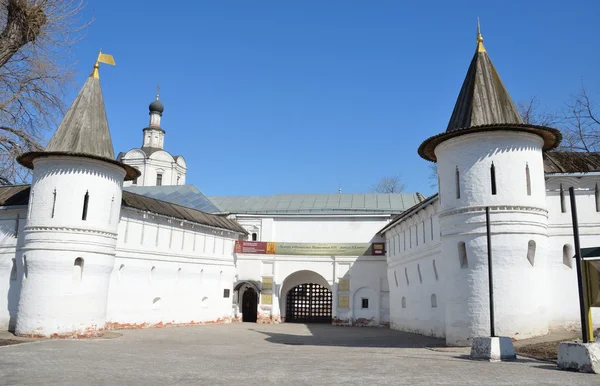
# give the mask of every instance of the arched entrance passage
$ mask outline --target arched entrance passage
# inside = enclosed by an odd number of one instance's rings
[[[257,321],[258,301],[258,295],[254,289],[250,287],[245,290],[242,297],[242,321],[255,323]]]
[[[300,323],[331,323],[332,317],[332,296],[330,284],[320,275],[312,271],[305,270],[298,271],[290,275],[284,280],[280,294],[280,309],[285,312],[285,322]]]

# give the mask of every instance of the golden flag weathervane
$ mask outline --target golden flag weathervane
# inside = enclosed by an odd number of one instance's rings
[[[99,79],[99,63],[103,63],[115,66],[115,61],[113,56],[109,54],[102,53],[101,49],[98,55],[98,56],[98,57],[94,65],[94,68],[92,72],[91,76],[97,79]]]

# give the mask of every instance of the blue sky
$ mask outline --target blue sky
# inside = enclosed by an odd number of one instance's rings
[[[166,105],[161,126],[166,130],[165,148],[173,154],[185,156],[189,166],[187,181],[210,195],[264,195],[280,193],[335,193],[340,185],[345,193],[365,193],[382,176],[400,174],[409,192],[434,193],[428,182],[428,163],[417,156],[417,148],[424,139],[444,131],[475,48],[476,19],[479,15],[488,52],[515,102],[536,96],[546,110],[560,109],[583,81],[595,97],[600,95],[600,52],[598,48],[600,1],[430,1],[416,2],[388,1],[187,1],[171,2],[152,0],[138,1],[90,0],[81,17],[94,20],[84,39],[73,47],[72,54],[78,73],[68,105],[90,72],[99,48],[115,57],[118,66],[101,68],[101,81],[116,153],[141,146],[141,129],[148,124],[148,104],[153,100],[157,83],[161,85],[161,101]]]

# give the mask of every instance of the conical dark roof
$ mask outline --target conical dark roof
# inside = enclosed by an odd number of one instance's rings
[[[453,131],[476,126],[513,123],[518,124],[524,123],[513,101],[501,80],[485,49],[482,41],[478,41],[478,46],[468,70],[457,100],[446,131]]]
[[[478,30],[477,46],[476,51],[472,59],[449,122],[445,132],[425,140],[420,146],[418,151],[420,156],[431,161],[436,161],[435,147],[446,140],[458,136],[474,132],[504,130],[510,130],[533,133],[542,137],[544,141],[543,150],[549,150],[558,146],[562,137],[558,130],[546,127],[524,124],[518,110],[500,78],[483,45],[483,39]]]
[[[114,159],[114,152],[110,133],[99,79],[97,75],[97,67],[87,79],[43,152],[27,152],[17,157],[17,162],[33,170],[33,160],[38,157],[56,155],[65,155],[97,159],[118,165],[126,170],[126,180],[130,180],[139,176],[139,171]]]
[[[106,158],[114,159],[114,152],[110,133],[99,79],[91,76],[88,78],[46,147],[45,152],[71,152],[88,154]]]

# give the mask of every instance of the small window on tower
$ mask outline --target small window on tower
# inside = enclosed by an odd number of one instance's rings
[[[492,162],[490,170],[491,180],[491,193],[492,195],[496,195],[497,192],[496,187],[496,173],[494,163]]]
[[[257,241],[257,233],[252,233],[252,241]]]
[[[158,186],[162,186],[162,179],[163,175],[159,173],[158,175],[157,173],[156,185]]]
[[[527,195],[530,196],[531,196],[531,185],[530,170],[528,165],[526,162],[526,183]]]
[[[565,195],[562,183],[561,182],[559,189],[561,190],[559,191],[560,199],[561,211],[562,213],[566,213],[566,208]]]
[[[82,216],[82,220],[87,220],[88,207],[89,201],[89,194],[87,190],[86,193],[84,197],[83,208]]]
[[[229,298],[230,296],[230,289],[224,289],[223,297],[225,298]]]
[[[180,179],[181,177],[179,174],[177,177],[177,185],[181,184],[180,183]]]
[[[456,185],[456,198],[459,199],[460,199],[460,176],[459,171],[457,166],[456,169],[455,173]]]

